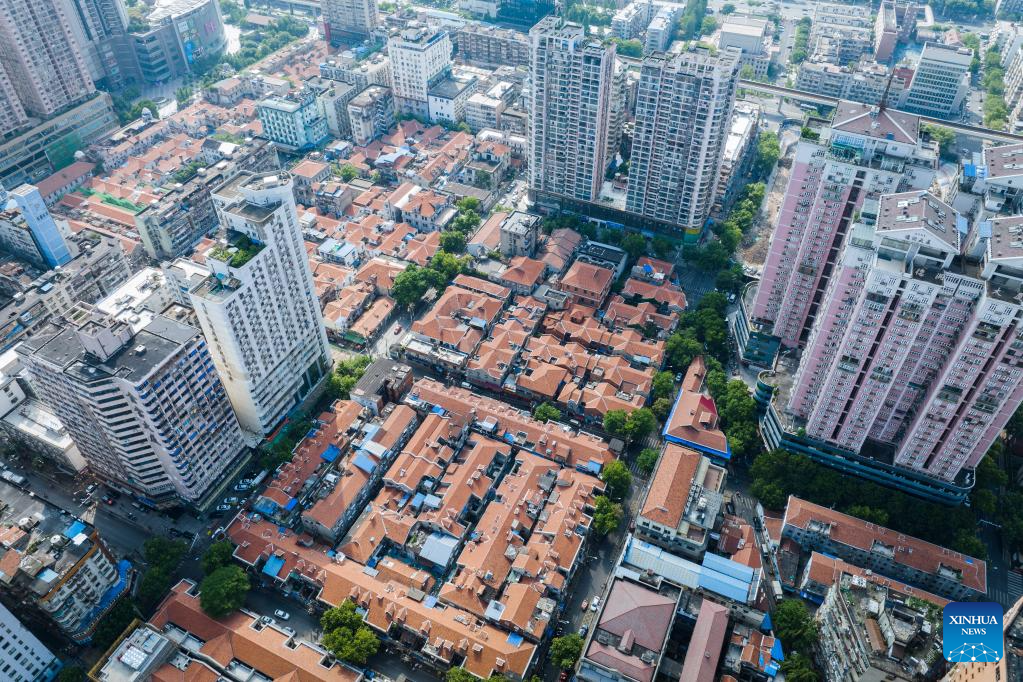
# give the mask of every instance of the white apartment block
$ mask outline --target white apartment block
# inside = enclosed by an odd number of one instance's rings
[[[972,60],[972,51],[965,48],[957,48],[929,42],[924,46],[912,80],[901,107],[906,111],[923,115],[949,119],[958,117],[969,87],[969,67]]]
[[[799,66],[796,88],[801,90],[835,98],[868,104],[878,105],[888,87],[887,103],[891,106],[896,106],[903,97],[910,77],[905,69],[896,69],[889,86],[889,69],[885,66],[873,63],[864,63],[854,66],[839,66],[830,63],[812,62],[806,61]]]
[[[635,2],[631,2],[616,12],[612,19],[611,29],[614,36],[623,40],[638,38],[651,22],[657,7],[651,0],[636,0]]]
[[[647,28],[644,49],[644,54],[648,55],[668,48],[678,14],[677,8],[670,6],[663,6],[657,11]]]
[[[282,97],[272,96],[259,101],[256,108],[257,115],[263,127],[263,133],[266,138],[291,151],[303,151],[313,148],[326,141],[329,136],[328,122],[323,110],[323,104],[314,91],[306,90],[295,94]]]
[[[0,604],[0,677],[11,682],[46,682],[54,678],[62,665],[55,655],[26,628],[17,617],[2,604]]]
[[[415,24],[409,26],[391,35],[388,41],[388,52],[390,60],[393,95],[400,111],[425,116],[429,115],[429,89],[450,72],[452,48],[450,37],[446,31]]]
[[[377,0],[321,0],[321,6],[327,40],[335,45],[354,36],[366,37],[373,33],[379,22]]]
[[[115,487],[128,490],[159,505],[198,502],[243,449],[242,435],[204,339],[197,329],[164,315],[145,314],[124,322],[83,303],[68,314],[64,324],[54,324],[20,344],[17,351],[24,356],[33,388],[65,425],[93,472]]]
[[[191,302],[211,349],[213,359],[243,429],[258,436],[267,435],[306,394],[327,374],[331,363],[327,339],[313,283],[294,200],[292,175],[285,172],[256,173],[244,172],[212,192],[227,237],[205,256],[210,274],[190,291]]]
[[[589,201],[597,200],[607,164],[607,133],[611,116],[612,81],[615,48],[587,40],[582,26],[549,15],[530,30],[532,84],[529,135],[529,160],[530,186],[533,191]]]
[[[710,213],[717,191],[718,174],[729,129],[739,70],[740,52],[736,49],[718,51],[704,47],[692,47],[686,52],[648,57],[643,62],[638,93],[626,209],[631,212],[678,225],[690,240],[699,235]]]
[[[0,5],[0,69],[5,71],[23,107],[28,113],[42,117],[48,117],[91,96],[95,90],[88,66],[71,32],[70,7],[57,0],[1,0]]]

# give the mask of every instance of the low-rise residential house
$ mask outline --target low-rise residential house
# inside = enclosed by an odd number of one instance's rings
[[[554,284],[555,288],[568,294],[574,302],[600,309],[610,290],[615,277],[613,271],[607,268],[577,260],[566,273],[557,277]]]
[[[673,443],[702,452],[720,461],[728,461],[731,456],[731,450],[726,436],[719,426],[718,412],[713,398],[705,391],[706,365],[701,355],[694,359],[686,373],[681,388],[664,427],[662,435],[669,443]]]

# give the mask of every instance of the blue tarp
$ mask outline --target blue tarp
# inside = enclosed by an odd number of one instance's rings
[[[977,173],[975,165],[971,163],[967,163],[963,165],[963,173],[965,177],[976,177]]]
[[[416,493],[412,500],[411,505],[414,509],[418,509],[422,506],[425,496],[421,493]]]
[[[424,600],[424,605],[429,608],[433,608],[438,602],[437,596],[429,595]]]
[[[278,510],[278,505],[270,499],[262,498],[253,505],[253,509],[261,514],[269,516],[274,514]]]
[[[285,511],[292,511],[296,507],[297,503],[297,499],[292,497],[284,507]]]
[[[445,413],[445,409],[441,406],[439,405],[434,405],[431,411],[432,413],[442,415]]]
[[[760,626],[760,630],[764,632],[771,632],[773,629],[773,624],[771,620],[770,614],[765,612],[765,614]]]
[[[371,474],[375,469],[377,465],[376,461],[366,453],[360,450],[352,461],[354,465],[368,474]]]
[[[653,270],[652,266],[648,264],[643,264],[643,272],[649,274],[653,272]]]
[[[284,557],[270,556],[267,560],[262,570],[263,573],[272,577],[277,577],[281,569],[283,568],[285,562]]]
[[[781,642],[777,637],[774,644],[772,648],[771,653],[773,659],[779,661],[783,661],[785,660]]]
[[[330,444],[321,454],[320,457],[328,462],[334,462],[341,453],[340,449],[334,444]]]
[[[82,533],[87,527],[87,526],[84,522],[76,520],[64,533],[65,537],[72,539]]]
[[[585,467],[586,471],[599,474],[602,468],[601,462],[594,460],[589,460]]]
[[[507,642],[513,646],[518,646],[522,644],[523,640],[523,636],[515,633],[509,633],[507,637]]]

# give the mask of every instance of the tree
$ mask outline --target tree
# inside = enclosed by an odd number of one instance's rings
[[[598,495],[594,500],[593,528],[599,535],[606,535],[616,530],[619,526],[624,515],[621,504],[615,502],[603,495]]]
[[[887,527],[889,519],[887,510],[874,508],[864,505],[853,505],[846,510],[847,514],[881,526]]]
[[[767,131],[760,134],[757,144],[757,149],[753,167],[753,174],[759,178],[765,178],[770,175],[775,165],[780,157],[780,145],[777,133]]]
[[[200,606],[205,613],[216,620],[231,613],[241,607],[250,588],[248,576],[240,567],[232,565],[220,567],[205,577],[200,586]]]
[[[450,668],[445,675],[445,682],[480,682],[480,678],[469,672],[463,667],[458,667],[454,668]]]
[[[129,598],[121,598],[99,621],[93,634],[91,644],[99,650],[106,650],[116,639],[120,637],[138,615],[136,609]]]
[[[193,95],[193,91],[191,87],[185,86],[181,86],[175,92],[175,98],[180,109],[188,106]]]
[[[445,285],[449,282],[462,271],[469,261],[468,257],[459,257],[444,251],[439,251],[431,258],[428,269],[440,274],[440,284]],[[437,280],[430,280],[431,284]]]
[[[786,682],[818,682],[819,676],[813,666],[812,659],[801,653],[796,652],[789,655],[781,664],[780,669],[784,673]]]
[[[231,564],[235,547],[231,541],[227,540],[222,540],[211,545],[202,558],[202,567],[204,574],[208,575],[220,568]]]
[[[626,429],[626,433],[630,441],[640,440],[656,429],[657,425],[657,421],[652,411],[646,408],[640,408],[634,410],[628,415]]]
[[[610,410],[603,416],[603,425],[606,432],[613,436],[625,438],[627,434],[628,413],[623,410]]]
[[[466,196],[456,202],[456,207],[460,212],[471,211],[478,212],[480,207],[480,203],[478,199],[470,196]]]
[[[955,158],[955,148],[956,134],[951,130],[942,126],[931,124],[924,124],[923,131],[931,140],[938,143],[940,155],[943,159],[952,160]]]
[[[397,304],[406,308],[411,308],[420,302],[430,286],[422,269],[414,264],[410,264],[405,270],[396,276],[391,289],[391,295]]]
[[[722,15],[730,15],[736,11],[736,6],[731,3],[725,3],[720,10]]]
[[[653,448],[646,448],[641,451],[636,460],[637,465],[644,473],[649,474],[653,472],[659,458],[659,451]]]
[[[675,391],[674,376],[671,372],[665,371],[656,373],[652,382],[652,390],[654,398],[667,398],[673,396]]]
[[[452,230],[460,232],[466,235],[470,234],[475,231],[477,227],[481,224],[482,220],[478,213],[471,209],[467,209],[460,212],[452,222],[450,226]]]
[[[637,259],[645,253],[646,249],[646,240],[640,233],[630,232],[623,237],[620,244],[623,250],[625,250],[632,259]]]
[[[341,179],[346,183],[351,181],[358,177],[359,173],[358,169],[352,164],[347,163],[342,165],[339,172]]]
[[[623,56],[633,58],[641,58],[643,55],[643,43],[636,39],[632,39],[626,40],[618,38],[612,38],[612,42],[616,45],[616,52]]]
[[[564,670],[567,670],[572,668],[578,660],[581,655],[584,642],[581,636],[575,633],[571,633],[564,636],[555,638],[551,641],[550,650],[550,658],[553,664]]]
[[[379,639],[367,625],[357,611],[355,602],[347,600],[340,605],[326,611],[321,618],[321,626],[323,630],[322,644],[334,655],[344,661],[364,666],[370,657],[376,654],[380,645]]]
[[[669,366],[678,371],[685,370],[697,356],[702,354],[704,350],[703,346],[690,329],[685,332],[678,332],[670,336],[666,342],[665,349]],[[605,417],[605,429],[607,428]]]
[[[705,16],[700,26],[700,35],[706,36],[711,34],[717,29],[717,21],[711,16]]]
[[[797,599],[783,599],[776,607],[774,615],[775,632],[782,641],[786,649],[795,652],[809,653],[817,641],[819,636],[816,624],[802,601]]]
[[[545,423],[549,421],[560,421],[562,412],[548,402],[544,402],[536,407],[533,413],[533,417],[538,420]]]
[[[463,233],[455,231],[443,231],[440,236],[440,248],[445,251],[452,254],[458,254],[465,251],[466,243],[466,239]]]
[[[651,408],[652,411],[656,417],[662,421],[664,421],[669,417],[673,404],[669,398],[660,398],[655,400]]]
[[[670,240],[661,236],[656,236],[652,239],[651,246],[654,253],[658,258],[667,258],[675,247],[674,243]]]
[[[605,484],[605,493],[611,499],[617,501],[623,500],[628,493],[632,483],[632,476],[627,466],[620,460],[613,460],[604,466],[601,472],[600,477]]]

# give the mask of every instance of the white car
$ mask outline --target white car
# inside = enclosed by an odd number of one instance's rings
[[[274,611],[274,616],[282,620],[286,621],[290,618],[290,614],[283,610],[278,609]]]
[[[593,613],[597,611],[601,602],[601,598],[599,596],[595,596],[592,600],[590,605],[590,609]]]

